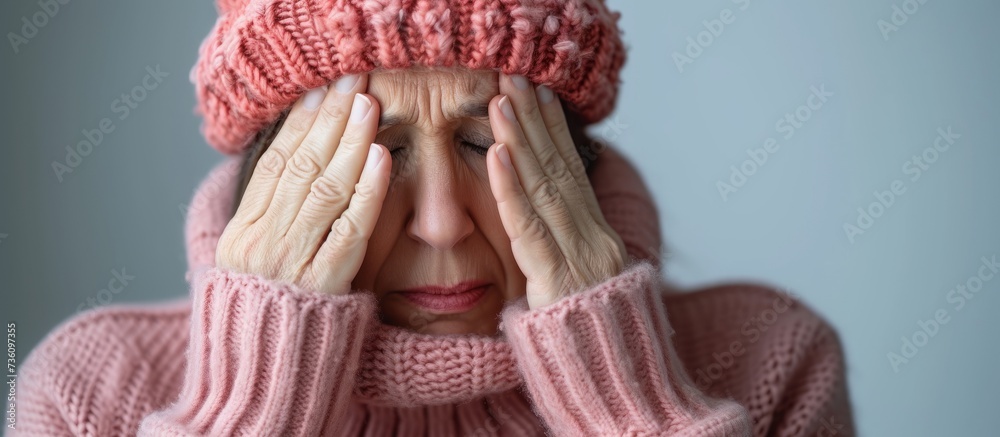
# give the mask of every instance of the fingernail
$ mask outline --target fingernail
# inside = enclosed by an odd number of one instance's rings
[[[541,85],[536,88],[536,94],[538,99],[540,103],[545,104],[550,103],[553,99],[554,95],[551,89],[545,85]]]
[[[505,144],[501,144],[497,146],[496,152],[501,163],[508,169],[512,168],[512,163],[511,165],[510,157]]]
[[[520,75],[514,75],[510,77],[512,81],[516,87],[521,90],[527,89],[528,85],[529,85],[528,81],[524,76]]]
[[[361,94],[355,94],[354,100],[348,122],[354,124],[361,122],[367,115],[370,112],[372,105],[369,99],[365,96]]]
[[[359,79],[359,75],[345,75],[337,80],[335,83],[335,88],[339,93],[344,94],[350,91],[355,85]]]
[[[363,172],[367,172],[374,168],[378,165],[381,160],[383,153],[381,147],[373,143],[370,147],[369,153],[366,159],[364,167]]]
[[[304,98],[303,105],[306,109],[310,110],[314,110],[318,108],[324,99],[328,88],[325,86],[313,89],[307,92]]]
[[[513,111],[513,109],[509,101],[509,97],[505,95],[499,102],[499,106],[504,116],[509,120],[516,123],[516,117]]]

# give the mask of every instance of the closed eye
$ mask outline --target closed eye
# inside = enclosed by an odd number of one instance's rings
[[[483,145],[462,139],[458,144],[463,148],[476,153],[481,156],[485,156],[488,153],[489,145]],[[406,148],[403,146],[387,146],[393,159],[395,160],[405,152]]]
[[[487,142],[480,138],[473,139],[459,139],[459,146],[465,149],[473,152],[481,156],[486,156],[489,148],[492,144],[492,142]],[[394,160],[406,152],[406,147],[401,145],[396,145],[386,144]]]
[[[493,144],[493,139],[485,136],[475,131],[469,131],[460,141],[462,146],[482,156],[486,155],[490,146]]]
[[[485,145],[487,146],[464,140],[460,141],[461,146],[482,156],[486,156],[488,151],[489,145]]]

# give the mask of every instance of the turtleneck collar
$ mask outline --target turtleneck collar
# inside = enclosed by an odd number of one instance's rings
[[[406,406],[457,403],[516,388],[522,383],[512,351],[502,333],[498,336],[425,334],[379,323],[365,343],[354,392],[355,398],[360,402],[379,405]],[[592,185],[606,219],[622,238],[630,255],[635,258],[651,260],[658,267],[661,244],[657,209],[644,183],[629,161],[613,148],[605,148],[589,170]],[[198,187],[188,208],[185,231],[188,266],[188,282],[196,273],[215,266],[215,252],[219,237],[230,219],[241,163],[240,157],[230,157],[215,167]]]

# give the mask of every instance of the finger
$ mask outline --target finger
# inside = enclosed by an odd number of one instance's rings
[[[327,85],[308,91],[293,105],[267,150],[258,159],[233,220],[242,220],[246,223],[252,223],[258,220],[269,207],[282,173],[295,150],[305,137],[317,116],[319,107],[327,93]]]
[[[545,266],[555,264],[563,255],[561,249],[544,222],[535,211],[523,190],[516,173],[510,163],[509,149],[503,144],[494,144],[488,152],[487,165],[491,189],[496,202],[502,224],[511,242],[513,254],[519,267],[528,278],[546,278]]]
[[[535,90],[539,111],[549,134],[559,153],[562,157],[574,179],[579,190],[593,218],[600,223],[606,223],[595,194],[576,146],[572,138],[560,100],[549,87],[540,84]]]
[[[329,233],[318,250],[312,264],[314,269],[322,269],[325,274],[321,273],[316,277],[326,284],[329,292],[344,293],[350,291],[350,283],[358,273],[366,251],[368,242],[378,220],[389,183],[391,168],[391,157],[386,147],[376,144],[371,144],[367,156],[361,178],[352,195],[347,210],[327,229]]]
[[[502,75],[500,83],[500,92],[510,98],[516,117],[530,148],[535,156],[543,172],[559,186],[560,190],[570,203],[583,202],[583,196],[579,192],[576,180],[565,159],[556,146],[552,133],[549,131],[539,107],[535,92],[530,83],[525,77],[518,75]],[[568,128],[564,131],[568,135]]]
[[[343,134],[347,120],[354,105],[355,94],[365,90],[367,86],[367,75],[348,75],[341,78],[334,84],[318,110],[316,119],[299,146],[289,160],[275,190],[275,196],[264,216],[269,216],[276,228],[284,233],[295,219],[311,189],[311,185],[325,170],[333,156]]]
[[[533,209],[544,221],[556,236],[557,241],[564,241],[561,237],[566,235],[572,227],[576,226],[575,218],[568,208],[556,183],[545,174],[526,140],[507,97],[500,95],[491,100],[489,107],[491,128],[497,143],[503,143],[508,151],[514,169],[517,174],[517,179]]]
[[[580,207],[587,203],[574,176],[562,155],[557,148],[540,111],[534,90],[528,80],[522,76],[502,75],[500,82],[500,91],[510,98],[516,117],[525,137],[543,172],[557,185],[577,224],[582,227],[592,228],[598,226],[589,209]]]
[[[355,185],[359,181],[366,158],[369,154],[377,129],[379,110],[377,102],[373,97],[359,93],[355,97],[346,128],[332,159],[326,167],[322,175],[314,181],[303,204],[289,228],[288,235],[302,235],[310,241],[318,241],[347,207]]]

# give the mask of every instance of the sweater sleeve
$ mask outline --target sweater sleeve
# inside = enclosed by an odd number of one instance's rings
[[[374,320],[375,304],[374,296],[366,292],[335,296],[299,289],[293,285],[213,267],[194,277],[190,335],[183,385],[178,399],[166,409],[154,412],[143,419],[138,434],[142,436],[243,435],[315,435],[328,432],[346,413],[365,333]]]
[[[622,273],[588,289],[564,298],[546,307],[530,310],[523,298],[512,303],[502,312],[503,329],[512,346],[537,413],[555,435],[648,435],[721,436],[750,435],[751,425],[747,411],[735,401],[711,399],[702,393],[685,372],[671,342],[672,332],[660,293],[659,273],[649,262],[641,261],[627,267]]]

